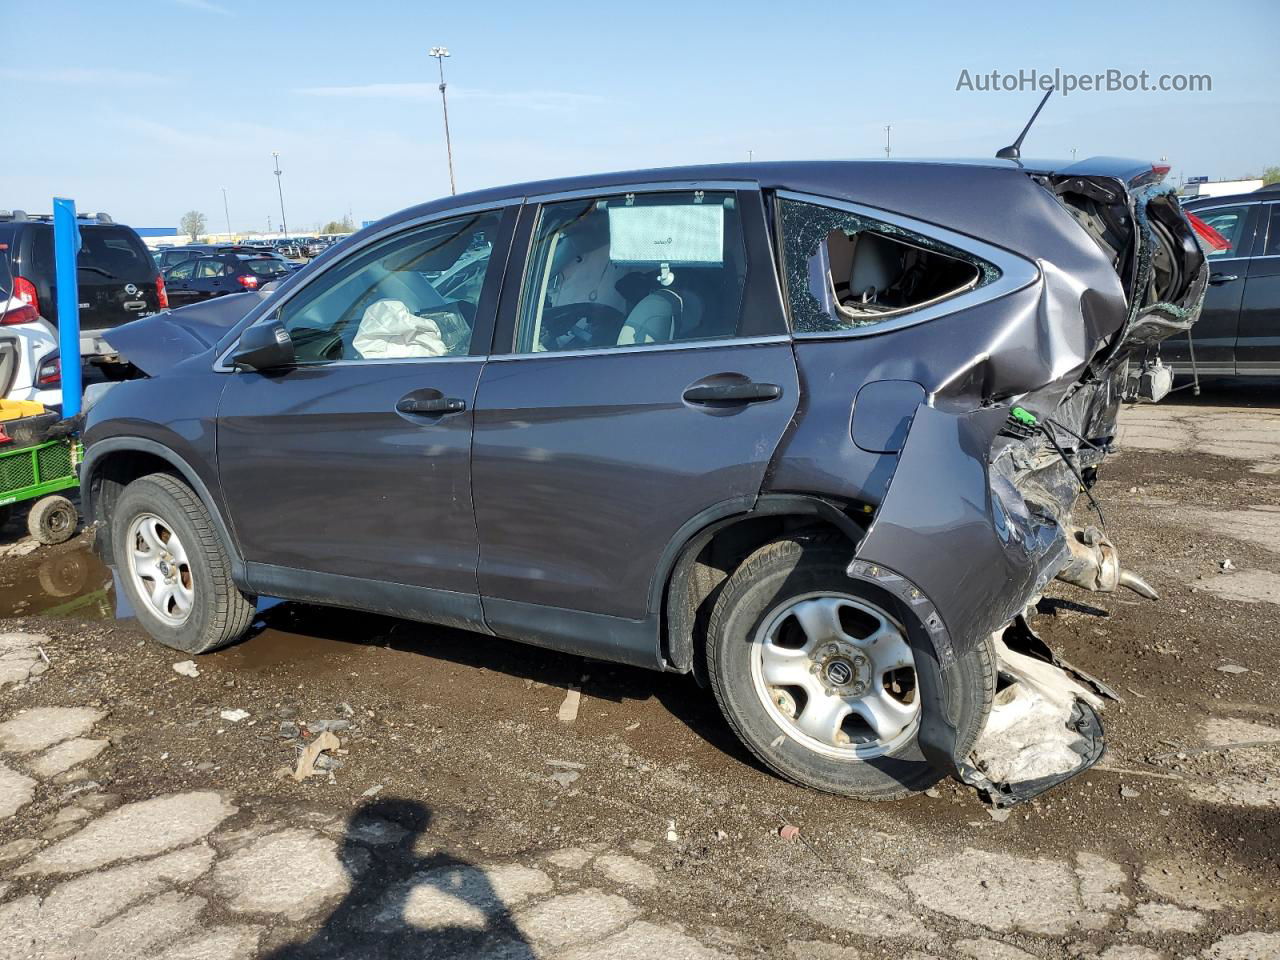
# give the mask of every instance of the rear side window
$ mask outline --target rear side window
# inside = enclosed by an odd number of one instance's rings
[[[743,228],[734,192],[683,191],[648,194],[626,194],[548,204],[542,208],[526,270],[515,351],[529,353],[610,348],[733,337],[738,334],[747,270]]]
[[[1245,231],[1252,205],[1233,206],[1214,208],[1202,211],[1193,211],[1202,221],[1222,235],[1230,245],[1224,249],[1219,249],[1200,243],[1207,259],[1239,258],[1246,253],[1246,238]]]
[[[996,279],[1000,272],[994,265],[927,236],[853,212],[785,198],[781,202],[785,279],[795,332],[834,332],[871,326],[974,289]]]

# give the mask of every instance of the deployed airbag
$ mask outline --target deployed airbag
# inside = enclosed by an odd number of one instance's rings
[[[444,356],[447,350],[439,325],[433,318],[415,315],[400,300],[384,299],[371,304],[365,311],[352,344],[363,359],[410,358]]]

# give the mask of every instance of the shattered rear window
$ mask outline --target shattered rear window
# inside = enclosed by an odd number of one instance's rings
[[[961,250],[918,233],[848,211],[789,199],[781,201],[786,281],[794,332],[836,332],[874,325],[994,281],[1001,274],[995,266]]]

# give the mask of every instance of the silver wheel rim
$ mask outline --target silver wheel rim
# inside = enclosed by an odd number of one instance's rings
[[[194,604],[194,585],[185,547],[170,525],[156,515],[148,513],[137,516],[130,525],[127,538],[127,555],[129,571],[137,593],[153,615],[172,626],[180,626],[189,618]]]
[[[912,654],[901,625],[877,606],[846,594],[821,592],[790,599],[766,618],[752,642],[751,669],[754,687],[765,708],[785,736],[818,753],[838,759],[870,759],[895,752],[914,738],[919,724],[919,702]]]

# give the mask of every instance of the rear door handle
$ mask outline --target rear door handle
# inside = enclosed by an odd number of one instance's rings
[[[683,394],[683,399],[690,403],[708,405],[737,405],[774,400],[781,396],[782,391],[780,386],[776,384],[747,381],[726,383],[698,384],[688,387]]]
[[[398,412],[409,414],[440,414],[457,413],[465,411],[467,407],[466,401],[458,398],[439,397],[433,398],[416,397],[410,394],[398,401],[396,408]]]
[[[1208,282],[1211,285],[1219,285],[1235,281],[1241,278],[1237,275],[1211,274]]]

